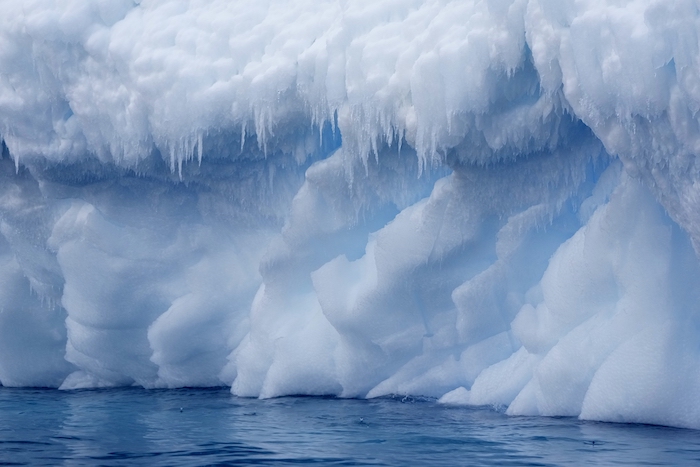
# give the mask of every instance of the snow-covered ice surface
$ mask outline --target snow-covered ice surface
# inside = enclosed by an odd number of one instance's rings
[[[312,394],[364,397],[404,394],[439,397],[443,403],[506,406],[509,414],[572,415],[587,419],[700,427],[700,19],[700,2],[693,0],[461,0],[457,1],[377,0],[189,0],[0,0],[0,325],[0,383],[5,386],[98,387],[137,385],[149,388],[230,385],[234,394],[255,397]]]

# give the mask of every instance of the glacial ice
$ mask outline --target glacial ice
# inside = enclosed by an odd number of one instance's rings
[[[0,383],[5,386],[45,386],[66,389],[135,385],[147,388],[229,385],[234,395],[263,398],[297,394],[367,397],[404,394],[438,397],[441,403],[504,406],[509,414],[577,416],[586,419],[700,428],[700,4],[697,0],[467,0],[243,1],[205,0],[0,0],[0,318]]]

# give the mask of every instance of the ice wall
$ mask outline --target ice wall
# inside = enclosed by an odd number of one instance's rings
[[[437,397],[444,403],[503,406],[511,414],[570,415],[591,419],[700,427],[700,169],[696,156],[700,147],[700,5],[696,1],[506,0],[472,1],[98,1],[0,1],[0,262],[0,383],[5,386],[98,387],[135,384],[146,388],[229,385],[235,395],[257,397],[312,393],[364,398],[401,393]]]

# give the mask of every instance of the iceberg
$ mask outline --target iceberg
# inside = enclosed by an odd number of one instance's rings
[[[593,420],[659,424],[700,429],[700,4],[692,0],[459,0],[313,0],[93,0],[0,0],[0,276],[0,384],[68,389],[137,385],[146,388],[230,386],[233,395],[266,398],[297,394],[365,398],[395,394],[432,396],[445,404],[500,406],[513,415],[573,416]]]

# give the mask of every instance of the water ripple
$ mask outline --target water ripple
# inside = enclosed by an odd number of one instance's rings
[[[156,465],[179,466],[206,465],[338,465],[396,466],[415,465],[445,466],[462,465],[547,466],[593,464],[640,465],[685,465],[700,462],[700,437],[697,431],[662,427],[585,422],[572,418],[509,417],[498,411],[482,408],[457,408],[438,405],[433,399],[394,397],[368,400],[298,397],[264,400],[234,398],[227,389],[205,390],[161,390],[119,389],[69,392],[0,388],[0,465]]]

